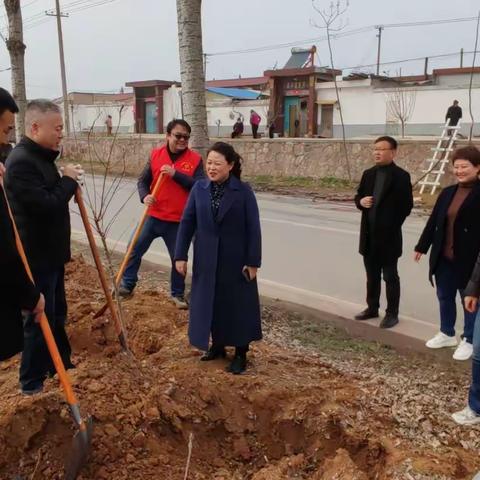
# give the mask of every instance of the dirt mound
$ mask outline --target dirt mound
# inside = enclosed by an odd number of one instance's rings
[[[168,479],[184,479],[190,439],[192,447],[189,480],[288,480],[293,478],[316,480],[344,480],[434,478],[469,478],[480,462],[460,448],[451,447],[431,453],[414,448],[402,436],[393,417],[372,409],[368,400],[372,393],[347,374],[342,373],[311,355],[297,354],[265,342],[253,347],[248,374],[236,377],[224,371],[228,361],[199,362],[199,353],[188,345],[186,334],[187,316],[174,308],[167,296],[157,291],[140,291],[124,305],[128,330],[128,339],[133,355],[123,354],[117,344],[109,315],[93,321],[93,313],[102,299],[98,290],[96,272],[80,258],[68,267],[69,328],[77,366],[71,375],[83,410],[93,415],[95,424],[92,454],[88,465],[82,473],[81,479]],[[19,473],[29,479],[62,479],[62,464],[68,454],[73,428],[56,379],[47,380],[45,394],[30,398],[21,397],[17,391],[17,359],[0,365],[0,479],[11,479]]]

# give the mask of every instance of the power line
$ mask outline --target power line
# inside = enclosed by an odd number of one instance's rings
[[[455,53],[450,53],[417,57],[399,60],[379,63],[379,65],[391,65],[416,61],[425,60],[425,58],[432,59],[445,58],[458,56],[460,52],[453,52]],[[377,62],[372,64],[363,65],[359,65],[344,67],[337,67],[341,70],[353,70],[357,69],[366,68],[377,67]],[[472,54],[476,53],[473,51],[464,52],[465,55]],[[480,54],[480,51],[475,52]]]
[[[74,0],[74,1],[64,4],[63,7],[64,10],[69,10],[70,13],[75,13],[80,12],[85,10],[117,1],[118,0]],[[24,19],[23,22],[24,31],[27,31],[49,21],[49,19],[45,17],[45,11],[42,11]],[[0,29],[5,32],[8,30],[8,25],[2,25],[4,26]],[[25,7],[37,2],[39,0],[32,0],[32,2],[25,5]]]
[[[69,11],[69,13],[76,13],[92,8],[99,6],[105,5],[116,1],[118,0],[99,0],[98,2],[90,5],[87,5],[82,7],[78,7],[75,9]]]
[[[270,45],[245,49],[208,53],[207,56],[218,56],[251,53],[276,50],[292,46],[307,44],[313,42],[327,41],[327,36],[321,36],[297,41]],[[412,27],[434,25],[465,22],[474,21],[478,18],[476,17],[466,17],[460,18],[414,22],[410,22],[391,24],[385,24],[381,25],[382,28]],[[376,29],[380,26],[377,24],[358,28],[356,29],[331,35],[332,39],[342,38],[367,32]]]
[[[431,25],[435,25],[452,23],[456,23],[472,21],[477,19],[477,17],[466,17],[462,18],[450,19],[438,20],[422,21],[414,22],[410,22],[391,24],[385,24],[381,27],[388,28],[405,27],[409,27]]]
[[[253,47],[248,49],[227,51],[211,53],[205,54],[210,57],[215,56],[231,55],[238,54],[251,53],[275,50],[280,49],[287,47],[308,44],[312,42],[325,41],[327,40],[327,36],[323,36],[310,38],[297,41],[290,42],[266,46],[260,47]],[[331,35],[331,38],[340,38],[367,32],[371,30],[374,27],[369,26],[367,27],[363,27],[353,30]]]

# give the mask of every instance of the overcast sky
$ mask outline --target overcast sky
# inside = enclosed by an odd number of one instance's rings
[[[103,0],[62,0],[61,4],[70,17],[63,20],[68,86],[69,91],[117,91],[128,81],[154,79],[179,80],[179,70],[175,0],[115,0],[107,4],[74,12]],[[203,0],[203,20],[204,52],[214,53],[295,42],[301,47],[301,40],[324,36],[324,32],[310,25],[312,18],[322,22],[312,7],[311,0]],[[54,7],[54,0],[22,0],[25,29],[27,93],[30,98],[59,96],[61,92],[56,24],[54,18],[42,16],[43,12]],[[350,6],[344,16],[344,32],[373,25],[470,17],[476,16],[480,7],[479,0],[350,0]],[[382,62],[411,58],[447,54],[459,51],[462,47],[467,51],[473,51],[475,39],[475,21],[442,25],[401,28],[385,28],[382,39]],[[290,46],[274,50],[256,53],[208,57],[207,79],[262,75],[263,71],[275,66],[282,67],[289,58]],[[363,33],[338,39],[333,42],[336,67],[349,67],[375,63],[377,45],[376,32],[373,28]],[[395,74],[401,66],[403,73],[423,73],[423,60],[395,65],[383,65],[380,70]],[[318,63],[325,66],[330,65],[326,42],[318,40]],[[457,66],[460,58],[431,59],[430,68]],[[4,45],[0,50],[0,70],[9,67],[8,54]],[[10,89],[10,71],[0,72],[0,84]],[[328,6],[328,0],[318,0],[317,5]],[[471,63],[473,57],[469,56],[464,60]],[[5,26],[6,18],[1,18],[0,22]],[[480,54],[476,63],[480,66]]]

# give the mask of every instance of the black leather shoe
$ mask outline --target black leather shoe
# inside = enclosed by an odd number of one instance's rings
[[[378,310],[377,311],[373,311],[368,308],[353,317],[357,320],[366,320],[370,319],[377,318],[379,317]]]
[[[199,359],[202,361],[210,361],[214,360],[218,358],[224,358],[226,357],[226,353],[225,348],[220,348],[212,347]]]
[[[235,355],[235,356],[230,364],[227,368],[226,370],[231,373],[235,375],[238,375],[243,373],[246,369],[247,360],[245,355]]]
[[[391,328],[398,324],[399,322],[398,315],[389,314],[387,313],[383,319],[380,324],[380,328],[385,328],[383,329]]]

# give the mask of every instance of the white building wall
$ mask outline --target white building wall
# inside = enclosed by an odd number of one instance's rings
[[[391,116],[387,111],[387,102],[392,89],[374,87],[371,83],[371,79],[356,81],[338,81],[344,120],[348,136],[371,135],[378,135],[386,133],[399,134],[398,126],[390,124]],[[467,75],[449,77],[437,85],[405,87],[406,90],[415,92],[415,107],[412,115],[407,124],[407,134],[420,135],[438,135],[445,120],[445,114],[454,99],[458,100],[463,110],[462,133],[467,136],[471,123],[469,112],[469,97]],[[321,101],[337,100],[333,81],[317,85],[318,119],[318,125],[321,125]],[[475,133],[480,135],[480,75],[477,75],[472,92],[472,107],[475,123]],[[334,135],[339,137],[341,125],[339,107],[335,104],[334,111]]]
[[[163,101],[164,123],[165,127],[171,120],[182,118],[182,111],[181,88],[172,85],[170,88],[164,91]]]
[[[268,104],[268,100],[244,101],[237,101],[233,104],[229,99],[225,102],[207,102],[207,118],[209,130],[209,135],[214,136],[227,137],[231,134],[234,124],[239,116],[243,116],[244,126],[244,134],[251,135],[251,130],[249,121],[250,117],[250,112],[253,108],[262,118],[259,129],[259,133],[264,132],[267,124]]]
[[[113,132],[117,127],[120,133],[134,133],[134,117],[132,105],[125,105],[122,109],[120,105],[107,104],[105,105],[73,105],[73,111],[70,109],[70,120],[72,124],[72,129],[74,128],[76,132],[87,132],[91,130],[98,132],[106,132],[106,127],[105,122],[108,115],[112,115]]]

